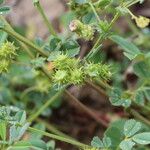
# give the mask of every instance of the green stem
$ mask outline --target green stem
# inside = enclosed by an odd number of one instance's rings
[[[107,95],[106,91],[99,86],[98,86],[90,81],[86,81],[87,84],[94,89],[99,93],[105,96],[106,98],[107,96]]]
[[[133,116],[141,121],[149,126],[150,126],[150,121],[143,117],[143,116],[133,109],[130,109],[130,112]]]
[[[34,49],[42,55],[47,57],[49,55],[37,46],[31,42],[27,39],[22,36],[16,32],[8,28],[6,27],[8,26],[3,26],[5,27],[1,27],[1,31],[2,30],[6,32],[18,40],[24,43],[28,46]]]
[[[47,129],[48,130],[53,133],[60,136],[71,139],[76,140],[71,137],[58,130],[56,127],[53,127],[55,126],[50,123],[48,123],[42,119],[38,118],[35,120],[40,123],[42,122],[45,126]]]
[[[107,128],[108,126],[108,124],[102,119],[94,112],[89,108],[83,104],[75,97],[69,92],[66,90],[65,89],[65,93],[69,98],[69,100],[71,100],[77,104],[80,109],[84,111],[90,116],[92,117],[90,118],[92,118],[97,122]]]
[[[149,113],[150,112],[150,108],[148,106],[144,105],[138,104],[133,101],[133,103],[132,101],[133,105],[138,107],[142,110],[144,110]]]
[[[50,33],[55,36],[57,35],[52,25],[49,21],[46,15],[45,14],[43,9],[39,1],[37,2],[34,3],[34,4],[41,15],[44,21],[47,26]]]
[[[109,31],[115,22],[116,22],[120,15],[119,12],[117,12],[114,17],[110,23],[110,24],[108,28]]]
[[[30,127],[27,129],[31,132],[37,133],[48,137],[53,139],[68,143],[79,147],[81,148],[85,148],[86,147],[90,148],[91,147],[87,145],[73,140],[71,139],[70,139],[56,135],[45,132],[31,127]]]
[[[19,41],[18,41],[20,45],[27,53],[31,58],[34,58],[34,56],[30,50],[28,50],[28,47],[23,43]],[[11,30],[15,32],[14,30],[4,17],[0,15],[0,19],[4,22],[7,27],[7,29],[8,27],[10,31]]]
[[[101,21],[96,11],[94,6],[93,6],[92,2],[89,2],[89,4],[91,8],[97,19],[98,23]]]
[[[47,100],[47,102],[37,111],[32,115],[31,116],[28,120],[30,122],[31,122],[37,118],[43,111],[53,103],[54,103],[55,99],[56,101],[58,97],[62,94],[63,90],[62,90],[58,92],[51,98],[52,99]]]
[[[129,7],[141,1],[139,0],[134,0],[134,1],[127,5],[126,7]]]

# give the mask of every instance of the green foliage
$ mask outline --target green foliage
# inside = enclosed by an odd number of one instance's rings
[[[68,4],[71,10],[61,18],[61,21],[67,29],[65,33],[57,34],[45,14],[39,0],[33,0],[33,4],[36,6],[51,34],[47,39],[37,38],[29,40],[25,37],[26,34],[21,35],[14,30],[2,15],[7,14],[12,9],[4,4],[5,0],[0,0],[0,31],[0,105],[3,107],[0,107],[0,149],[17,150],[23,149],[28,150],[32,149],[41,150],[56,150],[55,141],[51,141],[51,138],[57,140],[71,144],[85,150],[133,150],[131,149],[144,150],[149,149],[150,139],[149,117],[150,107],[150,54],[147,50],[149,48],[150,30],[146,27],[150,24],[150,19],[143,16],[135,16],[129,8],[138,2],[142,3],[143,0],[70,0]],[[108,118],[109,125],[104,134],[102,141],[97,135],[91,142],[91,146],[81,143],[65,135],[65,134],[50,126],[51,125],[48,121],[50,116],[53,115],[53,108],[57,108],[61,107],[62,102],[62,94],[67,94],[71,100],[75,101],[78,105],[100,124],[102,118],[102,123],[107,127],[107,123],[104,124],[107,113],[103,117],[95,116],[96,112],[94,112],[75,98],[67,91],[70,86],[81,86],[87,83],[106,97],[109,97],[110,102],[113,106],[120,107],[118,112],[110,112],[119,118],[123,117],[119,115],[123,113],[124,119],[112,122]],[[134,23],[125,19],[134,33],[130,32],[124,35],[120,35],[119,28],[115,28],[115,24],[120,16],[129,16],[136,22]],[[80,50],[85,48],[90,51],[80,58]],[[136,81],[130,82],[129,77],[135,76]],[[117,50],[116,45],[122,50],[124,55]],[[45,121],[39,121],[40,115]],[[19,33],[25,33],[25,28]],[[49,130],[56,134],[47,133]],[[105,48],[108,42],[108,49]],[[127,37],[127,39],[123,38],[122,36]],[[115,43],[113,47],[112,41]],[[146,28],[141,30],[139,28]],[[127,119],[133,117],[133,119]]]
[[[112,89],[109,95],[110,97],[110,103],[111,101],[112,105],[117,106],[122,106],[126,108],[130,106],[131,104],[131,96],[133,96],[129,94],[131,93],[123,92],[119,89],[117,88],[113,88],[115,89]]]
[[[105,134],[105,135],[102,142],[98,137],[94,137],[91,143],[92,146],[98,148],[108,148],[112,150],[114,149],[118,149],[120,147],[121,150],[131,150],[134,146],[138,144],[145,145],[149,144],[150,140],[149,141],[150,136],[150,132],[146,132],[138,133],[136,132],[139,132],[143,125],[139,122],[133,119],[132,119],[125,121],[126,120],[122,120],[112,123],[108,129],[107,130]],[[107,137],[106,136],[109,136],[109,138]],[[125,128],[122,128],[123,127]]]
[[[61,86],[63,87],[67,85],[73,84],[76,85],[81,85],[88,79],[92,80],[97,79],[109,80],[111,76],[110,69],[109,71],[109,66],[101,64],[102,63],[96,64],[85,62],[85,64],[81,64],[83,63],[78,59],[72,58],[70,58],[65,55],[60,55],[52,62],[54,67],[54,71],[52,71],[52,80],[54,84],[54,85],[58,85],[59,89]]]
[[[141,54],[140,50],[132,43],[117,35],[113,35],[109,38],[118,44],[124,51],[124,55],[130,59],[131,60],[135,58],[140,54]]]
[[[1,7],[0,8],[0,15],[8,14],[10,11],[10,7],[8,6],[3,6]],[[0,0],[0,5],[4,3],[5,0]]]

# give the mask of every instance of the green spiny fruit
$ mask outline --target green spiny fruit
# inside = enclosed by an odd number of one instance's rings
[[[84,69],[85,70],[85,74],[93,79],[99,79],[100,78],[105,80],[109,80],[111,76],[110,69],[111,68],[107,65],[99,63],[98,64],[90,63],[86,63]]]
[[[8,42],[3,43],[0,48],[0,58],[3,59],[10,59],[14,58],[17,54],[16,53],[17,48],[15,47],[13,43],[6,41]]]
[[[0,62],[0,73],[5,72],[7,72],[10,65],[10,61],[6,59],[1,59]]]

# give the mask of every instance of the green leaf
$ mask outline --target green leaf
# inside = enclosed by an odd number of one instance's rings
[[[5,121],[1,121],[0,119],[0,136],[4,142],[6,140],[7,130],[6,132],[7,128],[7,123]]]
[[[117,35],[114,35],[110,36],[110,39],[119,45],[124,51],[124,55],[127,57],[131,60],[132,60],[138,56],[140,54],[141,54],[140,50],[132,43],[121,37]]]
[[[135,144],[135,143],[130,140],[125,140],[121,142],[119,146],[122,150],[131,150]]]
[[[59,51],[55,51],[51,52],[47,60],[50,61],[55,61],[53,60],[57,59],[57,57],[62,53]]]
[[[134,135],[132,139],[134,139],[132,140],[139,144],[144,145],[150,144],[150,132],[143,132],[145,133],[141,133]]]
[[[55,141],[51,141],[47,143],[47,147],[51,150],[54,150],[55,148]]]
[[[26,122],[26,112],[24,111],[20,111],[16,113],[15,117],[18,122],[22,125]]]
[[[63,26],[64,27],[68,29],[68,27],[71,21],[75,19],[76,17],[75,13],[71,11],[67,11],[66,13],[62,15],[60,19],[61,19],[61,22]]]
[[[98,2],[98,7],[102,7],[102,8],[107,6],[108,5],[113,1],[111,0],[101,0],[99,1]]]
[[[38,68],[44,66],[46,58],[40,57],[32,60],[31,59],[31,64],[36,68]]]
[[[88,2],[88,0],[75,0],[75,3],[82,4],[84,4]]]
[[[91,145],[94,147],[99,148],[103,148],[104,147],[103,143],[100,139],[100,138],[96,136],[96,138],[95,136],[91,142]]]
[[[5,0],[0,0],[0,4],[2,4],[4,1]]]
[[[126,137],[130,137],[134,135],[136,133],[141,129],[141,123],[134,120],[135,119],[129,119],[131,120],[127,120],[125,123],[124,128],[124,134]]]
[[[94,14],[95,13],[88,12],[90,13],[88,13],[82,17],[82,20],[84,24],[88,24],[95,23],[96,22],[96,18]]]
[[[124,138],[123,129],[125,122],[125,120],[121,119],[123,120],[114,121],[116,122],[111,123],[108,129],[106,130],[105,135],[106,136],[110,138],[111,140],[111,146],[112,150],[116,150],[119,145]]]
[[[25,125],[21,127],[17,127],[14,125],[10,127],[10,132],[9,135],[10,133],[9,138],[10,142],[14,142],[19,140],[24,134],[28,128],[29,127],[29,123],[26,123]]]
[[[121,95],[121,90],[117,88],[113,88],[115,89],[111,90],[111,93],[109,94],[110,98],[110,102],[115,106],[120,106],[122,104]]]
[[[144,105],[145,98],[144,95],[143,91],[136,91],[134,100],[137,104]]]
[[[105,148],[109,148],[111,145],[111,139],[108,137],[104,136],[103,141],[102,139],[104,147]]]
[[[10,9],[10,7],[8,6],[4,6],[0,8],[0,12],[1,16],[2,14],[6,14],[9,13]]]
[[[7,38],[8,34],[6,32],[0,31],[0,45],[5,42],[5,41]]]
[[[40,139],[44,136],[43,135],[36,133],[33,132],[33,134],[32,132],[30,137],[32,138],[30,138],[31,140],[37,138],[35,139]],[[37,124],[33,126],[35,129],[39,129],[40,130],[45,131],[45,129],[46,129],[44,124],[40,123],[38,124]]]
[[[111,91],[109,95],[110,98],[109,98],[112,105],[117,106],[122,106],[126,108],[130,106],[131,104],[131,100],[128,98],[123,97],[122,95],[122,91],[120,89],[116,88],[115,88],[112,90]]]
[[[150,78],[150,68],[149,70],[150,66],[150,63],[148,59],[144,60],[146,61],[141,61],[135,64],[134,63],[133,69],[134,67],[134,71],[136,75],[142,78],[146,78],[144,79],[149,78]]]

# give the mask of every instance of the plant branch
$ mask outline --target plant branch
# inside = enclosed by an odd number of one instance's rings
[[[94,89],[99,93],[105,96],[106,97],[107,97],[107,93],[104,91],[106,90],[104,90],[100,87],[94,84],[90,81],[86,81],[87,84]]]
[[[103,120],[96,115],[96,113],[95,113],[90,109],[83,104],[76,98],[66,90],[65,89],[65,93],[70,99],[70,100],[74,101],[81,109],[82,110],[83,110],[89,115],[97,122],[105,127],[108,127],[108,124]]]
[[[50,33],[55,36],[57,35],[52,25],[45,14],[45,12],[44,12],[42,7],[39,1],[37,2],[35,2],[34,5],[37,9],[41,15],[44,21],[47,26]]]
[[[134,109],[130,109],[130,111],[129,112],[136,118],[149,126],[150,126],[150,121],[145,118],[139,113],[135,110]]]
[[[52,97],[48,100],[47,101],[41,108],[32,115],[31,116],[28,120],[30,122],[31,122],[37,118],[42,112],[52,104],[53,104],[55,100],[57,100],[58,97],[62,94],[63,90],[62,90],[58,92]]]
[[[44,131],[39,130],[31,127],[30,128],[29,126],[28,131],[40,134],[46,136],[50,138],[64,142],[77,146],[81,148],[86,148],[86,147],[90,148],[91,147],[87,145],[73,140],[71,139],[70,139],[56,135],[48,133]]]
[[[67,135],[60,131],[56,128],[50,123],[48,123],[42,119],[41,118],[37,118],[36,121],[40,123],[42,122],[45,126],[47,129],[48,130],[53,133],[60,136],[64,136],[63,137],[75,140],[76,139],[74,139],[71,137]]]
[[[8,28],[6,27],[8,26],[3,26],[5,27],[0,27],[1,30],[4,31],[18,40],[24,43],[28,46],[40,53],[41,55],[46,57],[49,55],[37,46],[31,42],[27,39],[22,36],[16,32]]]
[[[95,15],[95,16],[97,19],[97,20],[99,24],[101,20],[100,19],[96,11],[94,6],[93,6],[92,2],[89,2],[89,4],[92,10]]]

